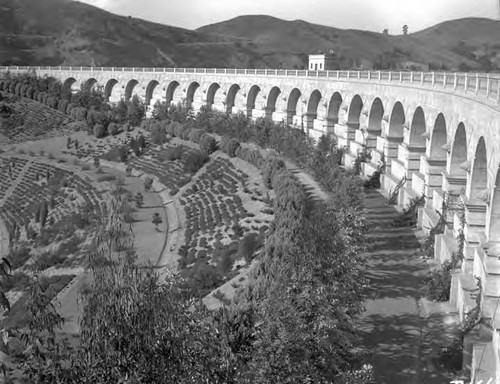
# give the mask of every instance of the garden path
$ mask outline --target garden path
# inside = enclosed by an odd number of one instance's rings
[[[371,356],[369,362],[374,366],[375,380],[377,384],[393,384],[410,383],[443,384],[451,381],[448,377],[436,369],[434,362],[440,346],[449,345],[456,327],[456,316],[446,304],[431,303],[422,297],[425,277],[429,270],[429,266],[417,253],[420,246],[418,231],[409,227],[399,228],[392,226],[392,222],[398,215],[398,211],[392,206],[387,205],[385,197],[378,191],[370,190],[365,193],[364,203],[368,226],[366,258],[370,283],[369,299],[367,299],[362,331],[363,345]]]

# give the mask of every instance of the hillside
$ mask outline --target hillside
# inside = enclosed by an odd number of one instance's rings
[[[441,68],[452,70],[462,69],[491,70],[500,68],[500,44],[498,40],[500,33],[500,21],[476,18],[472,18],[448,21],[422,31],[404,36],[388,36],[378,33],[356,30],[345,30],[310,23],[301,20],[287,21],[267,16],[257,15],[237,17],[233,19],[199,28],[199,32],[236,37],[254,42],[260,52],[268,55],[284,53],[284,56],[307,52],[314,52],[334,50],[337,55],[338,67],[343,68],[389,68],[426,69]]]
[[[496,41],[500,33],[500,21],[485,19],[466,19],[450,21],[407,36],[387,36],[380,33],[356,30],[346,30],[309,23],[301,20],[287,21],[264,15],[242,16],[233,19],[191,30],[162,25],[130,17],[118,16],[92,6],[70,0],[3,0],[0,4],[0,65],[72,65],[95,66],[224,67],[257,68],[305,68],[308,53],[335,50],[338,69],[432,69],[493,71],[500,69],[500,43]]]
[[[89,5],[69,0],[3,0],[0,4],[0,63],[4,65],[14,64],[121,66],[193,66],[201,64],[213,66],[237,66],[247,62],[234,43],[234,38],[215,37],[199,32],[152,23],[133,18],[118,16]]]

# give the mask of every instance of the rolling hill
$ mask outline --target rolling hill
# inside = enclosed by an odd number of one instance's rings
[[[375,68],[440,69],[456,70],[460,69],[491,70],[500,69],[500,21],[488,19],[472,18],[448,21],[419,32],[407,35],[391,36],[373,32],[357,30],[346,30],[309,23],[301,20],[287,21],[267,16],[256,15],[238,17],[233,19],[199,28],[199,32],[235,37],[255,43],[263,54],[270,55],[274,52],[285,55],[295,53],[335,51],[339,68]]]
[[[488,19],[466,19],[449,21],[406,36],[391,36],[366,31],[341,29],[309,23],[301,20],[289,21],[263,15],[241,16],[233,19],[191,30],[162,25],[134,18],[115,15],[90,5],[69,0],[2,0],[0,4],[0,65],[152,66],[171,67],[304,68],[308,54],[335,50],[337,68],[364,69],[368,68],[391,69],[499,70],[500,66],[500,22]]]

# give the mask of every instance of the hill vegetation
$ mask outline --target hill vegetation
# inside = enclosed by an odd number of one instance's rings
[[[67,348],[56,333],[64,320],[53,303],[53,291],[34,274],[27,277],[25,303],[27,316],[24,323],[7,327],[0,348],[3,353],[15,353],[22,375],[31,382],[50,383],[170,382],[175,383],[254,383],[299,382],[364,384],[371,381],[371,367],[363,365],[364,356],[359,351],[357,334],[366,288],[363,256],[365,225],[361,206],[362,186],[355,175],[341,170],[339,163],[340,153],[332,139],[322,136],[317,145],[301,131],[261,119],[254,123],[242,115],[229,116],[224,113],[203,109],[196,115],[183,106],[169,107],[157,103],[153,119],[140,122],[157,142],[183,141],[202,156],[183,156],[170,146],[165,154],[172,160],[197,161],[197,170],[207,161],[206,174],[199,174],[188,190],[170,194],[200,208],[199,212],[210,213],[236,225],[228,229],[235,240],[254,233],[254,244],[234,248],[248,263],[253,262],[248,281],[222,309],[210,312],[200,304],[199,294],[213,285],[201,286],[214,276],[226,277],[232,270],[232,254],[216,255],[221,249],[204,245],[194,229],[191,234],[185,233],[187,253],[180,254],[179,272],[161,281],[153,269],[137,264],[137,253],[129,215],[131,199],[118,195],[106,203],[97,223],[96,234],[85,249],[86,261],[94,278],[93,283],[81,293],[83,312],[80,318],[81,335],[73,349]],[[239,226],[239,217],[248,218],[238,199],[228,201],[221,196],[244,187],[246,176],[231,169],[229,159],[234,157],[251,164],[259,171],[272,196],[272,220],[260,236],[259,228]],[[9,78],[2,86],[25,95],[29,87],[43,96],[41,102],[55,105],[65,100],[58,83],[49,84],[35,77]],[[331,200],[312,202],[303,185],[286,166],[282,155],[311,170],[331,193]],[[100,102],[98,88],[90,94],[83,89],[69,100],[91,115],[89,127],[103,125],[93,120],[117,115],[116,109],[108,111]],[[14,280],[10,270],[16,258],[8,258],[3,267],[2,286]],[[195,239],[205,251],[204,256],[189,254],[196,245],[187,238]],[[150,190],[153,181],[145,177],[144,195]],[[129,150],[118,161],[124,162],[133,153]],[[191,224],[204,230],[200,220]],[[260,145],[249,150],[247,142]],[[208,203],[214,196],[221,204]],[[5,375],[10,376],[11,370],[6,368]],[[87,106],[89,94],[93,101]]]
[[[1,5],[0,20],[0,65],[51,65],[181,67],[294,68],[305,68],[308,53],[335,50],[338,69],[391,69],[485,71],[494,71],[500,69],[500,46],[496,40],[500,33],[500,22],[488,19],[473,18],[449,21],[419,32],[406,35],[394,35],[356,30],[346,30],[309,23],[301,20],[287,21],[264,15],[242,16],[226,21],[202,27],[195,31],[152,23],[131,17],[118,16],[89,5],[69,0],[4,0]]]

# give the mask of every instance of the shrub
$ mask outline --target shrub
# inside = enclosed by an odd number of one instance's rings
[[[27,98],[33,99],[34,97],[35,91],[33,87],[28,87],[26,90],[25,94]]]
[[[182,148],[181,146],[177,146],[175,147],[171,147],[166,149],[164,153],[167,160],[172,161],[179,159],[181,159],[182,155]]]
[[[449,300],[450,294],[451,284],[452,274],[451,276],[452,265],[452,261],[446,260],[439,269],[432,271],[426,280],[426,295],[429,300],[440,301],[440,302]]]
[[[223,137],[222,140],[221,145],[221,149],[227,154],[232,157],[236,156],[236,152],[240,146],[240,143],[235,139],[227,137]]]
[[[151,188],[153,183],[153,179],[150,177],[146,177],[144,180],[144,187],[145,191],[149,191]]]
[[[116,123],[110,123],[107,128],[108,134],[109,135],[113,136],[119,133],[119,130],[120,126]]]
[[[64,113],[66,113],[66,112],[69,102],[68,100],[59,100],[59,102],[57,108],[60,111]]]
[[[128,122],[127,122],[123,125],[123,129],[125,132],[129,132],[133,130],[133,126]]]
[[[72,113],[73,108],[75,108],[75,105],[72,103],[68,102],[65,112],[66,114],[71,116],[71,111]]]
[[[208,154],[210,154],[216,151],[217,149],[217,142],[215,138],[211,135],[207,133],[205,133],[200,137],[199,141],[200,149]]]
[[[258,235],[255,233],[249,233],[243,237],[243,239],[239,242],[238,251],[238,258],[243,258],[248,264],[252,261],[255,251],[261,246]]]
[[[200,140],[204,133],[204,130],[200,129],[191,129],[189,133],[188,138],[189,140],[195,143],[200,143]]]
[[[184,130],[184,126],[183,125],[179,123],[175,123],[176,125],[174,127],[174,136],[181,138],[182,134]],[[171,125],[174,124],[173,122]]]
[[[106,127],[109,123],[109,118],[107,114],[103,112],[94,110],[90,110],[87,114],[86,119],[88,125],[91,126],[98,124],[102,125]]]
[[[268,188],[273,188],[272,181],[276,174],[286,169],[285,162],[280,158],[276,156],[272,156],[267,158],[265,162],[264,167],[262,171],[262,177]]]
[[[53,109],[57,109],[58,105],[58,99],[54,97],[48,97],[46,101],[47,104],[46,105]]]
[[[16,95],[21,96],[21,93],[22,83],[17,83],[15,86],[14,92],[12,92]]]
[[[151,139],[152,143],[160,145],[165,143],[167,141],[167,137],[164,128],[160,122],[154,122],[151,126]]]
[[[101,138],[105,136],[106,136],[106,131],[105,127],[101,124],[97,124],[93,126],[93,133],[96,138]]]
[[[260,169],[264,166],[264,158],[260,150],[241,147],[240,146],[236,152],[236,156]]]
[[[199,151],[195,151],[190,153],[186,159],[185,166],[185,170],[188,172],[195,173],[209,160],[209,156],[205,152]]]
[[[71,109],[71,118],[77,121],[86,121],[87,113],[87,109],[82,107],[75,107]]]
[[[185,126],[179,137],[180,138],[183,140],[188,140],[189,138],[190,133],[192,129]]]

